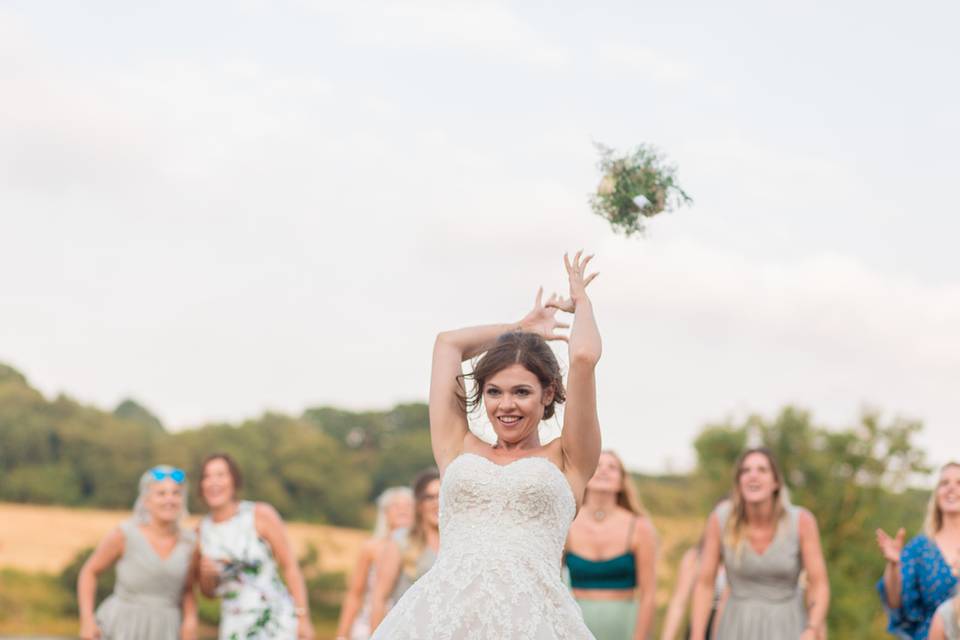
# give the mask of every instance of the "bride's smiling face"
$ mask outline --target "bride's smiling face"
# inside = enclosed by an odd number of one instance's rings
[[[543,417],[545,407],[551,403],[554,395],[552,388],[544,388],[536,376],[520,364],[514,364],[493,374],[484,384],[483,395],[484,406],[488,417],[500,442],[513,444],[518,443],[536,434]]]

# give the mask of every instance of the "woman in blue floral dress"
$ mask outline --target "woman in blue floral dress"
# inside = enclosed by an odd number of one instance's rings
[[[950,462],[941,469],[938,484],[931,497],[924,526],[924,533],[917,536],[904,546],[905,531],[901,528],[893,538],[882,530],[877,530],[877,542],[888,564],[877,587],[889,618],[888,631],[896,637],[913,640],[926,640],[933,617],[939,606],[950,598],[957,588],[960,571],[960,463]]]

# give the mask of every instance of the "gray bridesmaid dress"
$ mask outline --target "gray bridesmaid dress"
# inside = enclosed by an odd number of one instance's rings
[[[737,550],[724,543],[722,552],[730,593],[727,603],[722,612],[716,636],[717,640],[766,640],[799,638],[807,623],[807,616],[798,582],[802,567],[800,551],[798,524],[800,509],[791,506],[773,541],[763,554],[757,554],[747,540],[743,542],[738,558]],[[717,507],[716,511],[721,529],[724,532],[732,504],[727,502]]]
[[[179,640],[182,617],[181,601],[195,544],[195,533],[182,529],[178,542],[166,559],[159,556],[134,521],[127,521],[120,526],[125,538],[123,555],[116,565],[116,582],[113,593],[97,608],[96,619],[104,640]]]
[[[960,640],[960,620],[957,619],[960,613],[957,609],[960,602],[957,597],[951,597],[950,599],[941,604],[937,610],[935,615],[940,616],[942,620],[947,640]]]

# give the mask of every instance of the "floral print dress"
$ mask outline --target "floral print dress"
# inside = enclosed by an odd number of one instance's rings
[[[254,502],[244,501],[239,504],[236,514],[228,520],[216,523],[208,514],[201,523],[201,551],[204,556],[221,563],[221,579],[216,593],[221,599],[221,611],[219,633],[219,640],[294,640],[297,635],[297,621],[292,600],[280,577],[269,545],[257,535],[254,517]]]
[[[958,581],[939,549],[936,543],[925,535],[918,535],[906,545],[901,553],[901,575],[902,587],[901,606],[894,610],[886,605],[886,589],[882,577],[876,585],[889,618],[888,631],[895,637],[913,640],[926,640],[934,613],[942,603],[950,598],[957,588]]]

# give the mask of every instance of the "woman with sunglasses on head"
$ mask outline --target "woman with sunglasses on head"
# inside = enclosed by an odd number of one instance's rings
[[[109,533],[100,543],[80,570],[77,587],[78,606],[80,613],[80,639],[88,640],[195,640],[197,629],[196,601],[193,593],[191,563],[195,547],[195,533],[181,527],[186,511],[186,479],[183,470],[160,464],[141,475],[133,517]],[[97,576],[116,563],[116,582],[113,594],[94,612]]]
[[[635,487],[618,455],[611,450],[601,452],[596,472],[587,484],[581,510],[571,526],[566,545],[565,563],[569,571],[573,593],[583,612],[587,626],[598,640],[627,640],[648,638],[653,628],[656,580],[655,569],[657,540],[653,525],[642,509]]]
[[[210,510],[200,524],[199,583],[204,595],[221,598],[219,638],[223,640],[313,640],[314,632],[309,615],[306,586],[282,519],[273,507],[265,503],[238,500],[237,493],[242,485],[242,476],[236,463],[229,454],[217,453],[206,457],[201,466],[200,494]]]
[[[370,629],[375,630],[386,614],[388,608],[400,598],[411,586],[431,568],[436,558],[439,545],[439,511],[440,473],[435,469],[428,469],[418,474],[413,483],[414,505],[414,524],[407,530],[398,531],[394,538],[387,541],[377,560],[375,571],[376,576],[371,595]]]
[[[878,547],[887,564],[884,573],[877,586],[883,604],[889,616],[888,631],[896,636],[913,640],[926,640],[935,614],[940,606],[951,597],[958,587],[960,575],[960,462],[949,462],[941,468],[938,483],[929,500],[922,533],[904,546],[905,531],[901,528],[894,537],[879,528],[876,532]]]
[[[825,636],[830,594],[827,572],[816,521],[810,511],[790,505],[783,476],[772,453],[763,447],[746,450],[735,464],[734,484],[730,500],[720,504],[708,518],[698,577],[694,590],[691,626],[693,640],[705,640],[714,599],[716,574],[720,565],[724,566],[729,588],[729,596],[720,614],[715,637],[719,640],[762,640],[781,639],[820,640]],[[806,600],[800,588],[800,574],[806,571]]]

